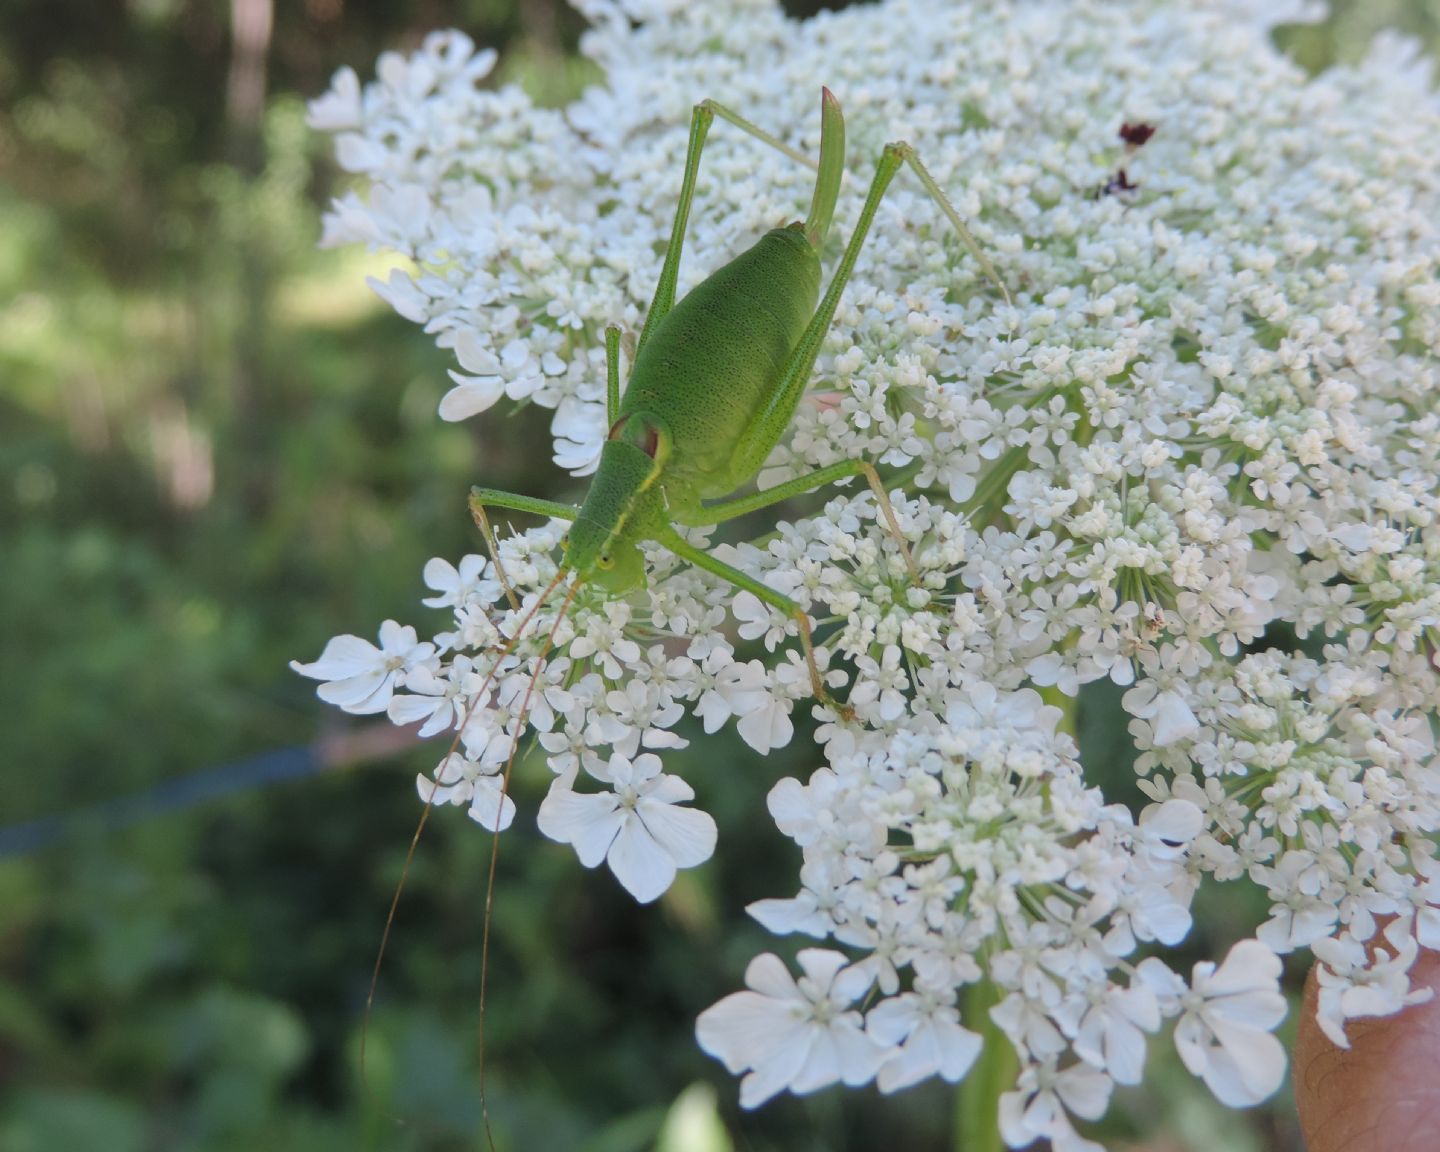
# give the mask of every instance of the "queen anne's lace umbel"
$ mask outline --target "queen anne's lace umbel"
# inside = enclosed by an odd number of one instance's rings
[[[603,326],[640,327],[672,219],[691,104],[709,95],[813,154],[819,85],[833,88],[848,113],[851,174],[836,223],[844,234],[883,140],[908,138],[966,218],[1014,299],[1007,305],[905,173],[884,202],[792,430],[761,476],[761,486],[848,457],[920,469],[893,501],[921,579],[917,587],[869,492],[837,488],[821,513],[720,554],[802,604],[817,622],[820,660],[854,719],[823,712],[815,774],[775,786],[770,814],[804,852],[798,892],[751,908],[767,928],[831,942],[799,953],[799,979],[775,956],[756,958],[740,991],[701,1015],[699,1042],[744,1078],[743,1103],[840,1082],[900,1089],[932,1075],[958,1081],[976,1060],[983,1021],[966,1017],[967,987],[993,983],[991,1018],[1020,1055],[1019,1079],[999,1103],[1005,1139],[1087,1149],[1071,1121],[1101,1115],[1114,1085],[1141,1078],[1148,1037],[1170,1018],[1182,1060],[1229,1105],[1253,1104],[1282,1079],[1278,954],[1311,947],[1321,964],[1320,1024],[1340,1044],[1348,1017],[1393,1013],[1416,998],[1406,975],[1419,946],[1440,947],[1440,865],[1433,854],[1440,780],[1430,718],[1440,704],[1440,532],[1434,524],[1440,475],[1440,114],[1426,68],[1391,41],[1362,66],[1307,79],[1233,4],[889,2],[792,24],[764,1],[580,0],[594,27],[583,45],[606,79],[564,110],[539,109],[517,89],[482,86],[495,58],[456,33],[433,35],[413,57],[383,56],[373,85],[344,70],[310,115],[368,187],[335,202],[324,241],[394,248],[415,262],[376,290],[456,356],[442,418],[470,418],[506,398],[552,408],[556,464],[586,475],[605,435]],[[340,707],[461,733],[460,750],[419,786],[491,827],[512,817],[497,781],[520,723],[537,730],[555,777],[539,825],[647,900],[711,852],[715,827],[659,763],[686,711],[712,731],[728,722],[760,753],[787,743],[812,690],[786,618],[655,548],[646,589],[620,601],[583,587],[558,625],[559,595],[517,629],[558,569],[559,523],[501,539],[503,570],[524,600],[513,610],[487,560],[430,561],[424,578],[451,622],[429,645],[388,622],[379,647],[341,636],[305,672]],[[706,146],[680,291],[807,203],[812,173],[721,123]],[[1122,687],[1149,807],[1134,815],[1088,783],[1057,700],[1104,676]],[[1163,958],[1187,933],[1198,886],[1245,877],[1268,892],[1272,910],[1254,938],[1182,977]],[[766,660],[736,658],[735,635],[764,643]],[[539,651],[553,627],[554,649],[530,691]]]

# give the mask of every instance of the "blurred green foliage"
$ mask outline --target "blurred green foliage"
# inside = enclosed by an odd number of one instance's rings
[[[376,55],[450,23],[506,50],[501,70],[559,102],[589,75],[572,57],[580,20],[554,2],[314,0],[276,6],[268,36],[243,19],[271,11],[268,0],[10,0],[0,12],[0,677],[4,822],[78,812],[226,760],[308,742],[340,723],[285,666],[342,630],[371,633],[383,618],[430,624],[416,604],[424,558],[476,549],[463,500],[473,479],[545,496],[566,486],[529,446],[544,440],[543,413],[452,428],[433,417],[449,361],[363,287],[383,260],[314,250],[320,208],[338,184],[323,141],[303,127],[303,105],[344,62],[368,76]],[[418,809],[412,783],[434,752],[382,757],[375,772],[319,775],[115,830],[92,818],[43,852],[0,860],[0,1152],[455,1149],[479,1147],[474,1006],[488,840],[454,812],[437,813],[409,875],[359,1077],[360,1030],[372,959]],[[491,1114],[501,1146],[598,1152],[946,1147],[951,1100],[942,1086],[883,1101],[873,1093],[824,1093],[740,1118],[731,1080],[692,1044],[694,1014],[737,985],[744,960],[770,943],[739,911],[794,869],[793,852],[753,817],[777,776],[807,770],[803,740],[763,763],[725,734],[675,762],[726,832],[725,850],[650,909],[638,910],[608,878],[581,872],[571,852],[517,828],[500,859],[488,1019]],[[1171,1061],[1112,1115],[1110,1134],[1189,1147],[1296,1148],[1286,1103],[1246,1117],[1222,1115]],[[1436,0],[1348,1],[1328,25],[1286,31],[1288,45],[1312,68],[1349,55],[1383,22],[1436,39]],[[1232,900],[1209,909],[1198,937],[1225,940],[1258,914]],[[1098,694],[1081,716],[1090,755],[1117,731]],[[1125,781],[1125,749],[1109,757]]]

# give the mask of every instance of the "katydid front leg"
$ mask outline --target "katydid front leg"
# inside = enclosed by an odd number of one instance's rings
[[[573,520],[578,510],[573,506],[492,489],[473,487],[468,502],[471,514],[485,541],[500,583],[512,610],[519,611],[520,603],[504,571],[495,537],[486,512],[487,506],[501,507],[553,518]],[[618,329],[611,329],[606,332],[608,345],[608,331],[614,331],[618,342]]]

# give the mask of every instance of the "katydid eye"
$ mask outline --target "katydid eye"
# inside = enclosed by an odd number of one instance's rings
[[[613,568],[614,562],[612,556],[607,553],[603,553],[597,557],[597,564],[601,569],[608,570]]]

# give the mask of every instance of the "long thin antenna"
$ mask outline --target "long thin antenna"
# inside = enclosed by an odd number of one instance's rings
[[[410,844],[390,903],[376,956],[365,1004],[359,1050],[360,1071],[362,1083],[366,1081],[366,1061],[369,1024],[385,955],[399,903],[422,834],[432,808],[439,783],[436,779],[432,784]],[[502,663],[514,650],[523,636],[525,628],[543,606],[551,593],[568,572],[563,566],[518,623],[512,636],[498,653],[492,666],[466,708],[442,764],[455,754],[463,738],[465,730],[476,708],[484,698]]]
[[[496,1152],[486,1098],[485,1075],[486,1071],[485,1016],[493,904],[504,797],[508,795],[510,781],[532,696],[557,632],[581,586],[578,579],[567,592],[539,655],[522,699],[508,759],[502,776],[501,799],[497,809],[485,894],[478,1020],[478,1084],[483,1125],[491,1152]],[[566,572],[563,568],[546,591],[547,596]]]

